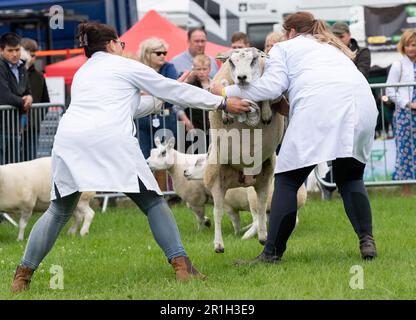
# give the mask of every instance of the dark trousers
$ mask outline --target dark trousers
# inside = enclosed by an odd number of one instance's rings
[[[287,241],[293,231],[296,223],[297,205],[297,192],[299,188],[316,165],[281,173],[275,175],[275,184],[269,221],[269,225],[268,236],[264,252],[271,255],[282,256],[286,248]],[[364,186],[363,177],[365,165],[357,160],[352,158],[339,158],[333,161],[333,166],[334,178],[344,203],[344,208],[351,223],[355,231],[359,238],[365,235],[372,235],[372,215],[368,195]]]

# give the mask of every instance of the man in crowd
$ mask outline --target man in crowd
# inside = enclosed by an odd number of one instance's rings
[[[205,30],[201,27],[197,27],[189,30],[188,33],[188,50],[187,50],[176,56],[170,61],[175,67],[180,76],[183,72],[192,70],[193,59],[196,55],[205,54],[205,49],[207,41],[207,35]],[[211,69],[210,78],[212,79],[218,71],[218,66],[215,59],[212,57],[210,57],[211,61]]]
[[[19,160],[20,118],[24,112],[28,112],[32,104],[33,99],[31,93],[28,74],[21,57],[21,37],[14,33],[9,32],[0,36],[0,105],[10,105],[14,107],[18,110],[18,116],[3,117],[5,111],[0,111],[0,164],[4,164],[10,162]]]
[[[21,41],[21,46],[28,54],[30,56],[29,61],[26,61],[26,67],[28,70],[29,81],[33,99],[33,103],[49,103],[50,100],[44,75],[35,68],[36,54],[39,48],[37,43],[35,40],[28,38],[23,38]],[[25,145],[23,159],[26,160],[31,160],[36,158],[36,144],[40,129],[40,124],[44,117],[44,113],[40,109],[36,110],[32,110],[31,115],[28,114],[27,124],[24,128],[23,133],[23,144]]]
[[[336,22],[332,27],[332,32],[347,46],[356,54],[354,61],[355,64],[361,73],[368,79],[370,71],[371,63],[371,57],[370,52],[368,48],[364,48],[359,47],[357,42],[351,35],[350,30],[347,24],[342,22]]]
[[[250,47],[250,42],[248,37],[245,33],[241,32],[234,32],[231,37],[231,46],[233,49],[237,49],[246,48]]]

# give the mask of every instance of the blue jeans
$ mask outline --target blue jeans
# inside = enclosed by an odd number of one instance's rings
[[[30,234],[21,265],[36,270],[41,262],[51,249],[64,225],[68,222],[78,202],[80,195],[79,191],[61,198],[56,188],[57,199],[52,201],[48,209],[35,224]],[[178,228],[171,211],[163,197],[152,191],[148,190],[139,179],[140,189],[140,193],[128,193],[127,196],[130,197],[147,216],[151,230],[156,241],[164,252],[169,262],[173,258],[187,255],[181,242]]]

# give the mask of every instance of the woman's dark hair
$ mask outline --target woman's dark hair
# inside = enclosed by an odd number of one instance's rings
[[[83,47],[85,51],[85,55],[89,58],[96,52],[101,51],[106,51],[106,46],[109,41],[119,39],[116,30],[112,26],[95,22],[82,22],[78,27],[78,31],[77,38],[79,42],[80,47]]]

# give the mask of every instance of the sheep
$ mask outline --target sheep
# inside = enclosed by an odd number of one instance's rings
[[[242,239],[251,239],[257,232],[257,195],[253,187],[249,187],[245,188],[241,187],[227,190],[225,198],[229,197],[228,202],[239,201],[240,205],[239,207],[241,211],[250,211],[253,217],[253,223],[248,226],[248,231],[243,235]],[[187,168],[184,172],[184,176],[189,180],[199,180],[203,179],[207,160],[207,156],[197,160],[194,165]],[[297,209],[301,208],[306,203],[307,197],[307,192],[305,186],[302,184],[297,193]],[[271,182],[271,187],[267,199],[267,205],[266,212],[270,212],[271,206],[272,196],[274,188],[274,177]],[[227,212],[226,205],[226,201],[224,201],[224,208]],[[297,215],[296,221],[296,225],[298,224],[299,220]]]
[[[149,166],[152,170],[167,170],[172,177],[174,190],[178,195],[194,213],[198,221],[198,229],[201,229],[203,225],[210,227],[210,219],[204,215],[206,203],[212,203],[212,198],[208,190],[206,189],[202,180],[187,180],[184,175],[184,170],[189,167],[193,167],[198,162],[202,159],[206,159],[207,155],[205,154],[196,155],[192,154],[185,154],[174,150],[175,138],[170,138],[166,145],[162,145],[159,138],[155,137],[155,147],[151,151],[150,157],[146,160]],[[224,209],[229,215],[232,222],[235,234],[240,233],[240,218],[239,211],[244,210],[249,211],[249,206],[247,201],[246,192],[244,188],[229,189],[225,195],[224,204]]]
[[[0,210],[8,212],[20,212],[19,231],[17,240],[21,242],[24,238],[24,233],[29,219],[32,215],[33,211],[43,211],[47,209],[50,203],[51,189],[51,157],[45,157],[34,160],[0,166]],[[74,235],[83,218],[84,222],[80,232],[81,236],[88,234],[90,225],[94,216],[94,212],[89,205],[90,200],[95,196],[95,192],[84,192],[81,196],[78,204],[74,212],[75,221],[67,233]]]
[[[282,140],[284,124],[284,117],[276,112],[272,112],[270,124],[261,121],[254,127],[237,121],[230,124],[223,124],[222,113],[218,111],[210,111],[209,115],[212,150],[209,154],[207,166],[204,175],[204,184],[213,196],[215,229],[214,248],[216,253],[224,253],[224,247],[221,228],[225,192],[231,188],[253,186],[256,192],[257,198],[258,226],[258,239],[264,245],[267,236],[266,223],[266,211],[267,197],[269,193],[275,165],[275,153],[277,146]],[[266,57],[253,48],[232,50],[227,59],[223,64],[213,80],[213,84],[220,84],[224,82],[233,83],[236,78],[238,85],[244,86],[257,79],[261,74]],[[228,139],[234,135],[240,140],[228,145]],[[254,163],[246,163],[246,159],[254,155]],[[250,66],[249,70],[250,77],[247,73],[247,66]],[[247,74],[241,75],[240,68]],[[249,139],[245,138],[244,133],[248,133]]]

